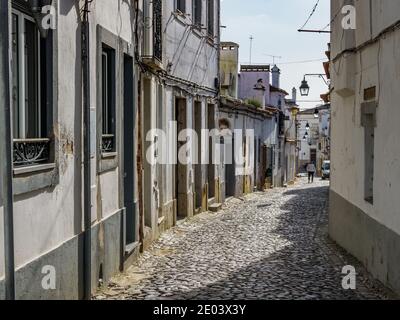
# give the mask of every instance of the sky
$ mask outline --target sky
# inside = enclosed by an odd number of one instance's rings
[[[291,95],[293,86],[297,88],[300,108],[312,108],[319,104],[320,94],[328,91],[322,79],[315,77],[306,78],[311,87],[309,97],[301,97],[298,89],[305,73],[324,73],[322,60],[305,63],[291,63],[293,62],[323,59],[327,61],[325,54],[329,40],[329,34],[301,33],[297,31],[307,20],[317,0],[222,0],[221,24],[227,28],[222,28],[222,41],[232,41],[240,44],[239,61],[243,64],[248,64],[250,60],[250,36],[254,37],[252,49],[252,63],[267,64],[272,64],[274,59],[268,55],[278,56],[282,58],[275,58],[275,63],[281,68],[281,87]],[[322,29],[330,22],[330,0],[320,0],[318,7],[305,29]],[[305,100],[314,102],[300,102]]]

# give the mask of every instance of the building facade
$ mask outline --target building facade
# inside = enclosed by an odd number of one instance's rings
[[[285,157],[284,155],[285,163],[285,176],[284,180],[286,185],[290,185],[294,183],[296,179],[298,171],[298,157],[299,153],[298,142],[298,120],[297,116],[299,111],[299,107],[297,103],[297,92],[296,88],[292,88],[292,99],[285,99],[285,108],[284,112],[285,118]]]
[[[159,1],[54,0],[40,13],[34,1],[11,0],[8,7],[2,5],[2,15],[10,19],[10,28],[2,31],[2,44],[11,44],[1,53],[10,52],[10,66],[9,81],[2,75],[0,87],[10,93],[11,116],[12,151],[13,155],[12,175],[13,195],[11,199],[14,219],[13,226],[0,223],[0,298],[4,298],[5,290],[4,276],[10,265],[5,256],[4,232],[12,229],[15,238],[7,244],[7,251],[14,254],[16,299],[75,299],[86,298],[119,271],[123,271],[141,252],[166,229],[174,225],[179,218],[185,218],[208,208],[209,203],[223,201],[222,167],[209,161],[197,162],[194,150],[196,132],[200,138],[202,129],[218,129],[219,45],[219,1]],[[41,282],[46,275],[54,276],[54,288],[49,289]],[[208,136],[204,136],[202,142],[210,149],[214,147]],[[48,29],[40,22],[50,16]],[[178,163],[179,152],[185,154],[183,163]],[[0,205],[1,222],[4,214],[2,198]],[[202,148],[204,155],[209,150]]]
[[[236,178],[226,185],[237,185],[226,194],[232,196],[250,192],[255,189],[262,190],[266,188],[283,186],[294,182],[296,174],[296,155],[297,151],[296,140],[296,118],[297,108],[295,91],[292,99],[285,100],[288,93],[280,87],[280,70],[277,66],[261,65],[240,65],[240,74],[236,75],[239,69],[239,46],[231,42],[226,42],[221,44],[221,74],[222,78],[221,89],[222,98],[220,108],[231,130],[239,130],[243,133],[249,129],[253,130],[252,142],[247,148],[243,147],[243,157],[247,159],[246,163],[251,163],[252,167],[247,173],[236,174]],[[230,172],[234,172],[239,165],[235,164],[231,169],[229,165],[226,171],[227,180]],[[233,139],[236,143],[244,138],[235,136]],[[242,153],[234,150],[235,155]],[[235,149],[241,146],[235,144]]]
[[[398,58],[400,54],[399,42],[400,32],[397,27],[400,16],[400,3],[395,0],[385,1],[331,1],[332,18],[345,5],[354,5],[357,28],[344,30],[342,24],[342,15],[333,20],[331,43],[331,74],[333,91],[331,95],[332,110],[331,121],[331,158],[330,227],[330,235],[340,245],[360,260],[375,277],[398,293],[400,289],[400,218],[399,214],[400,166],[400,150],[398,140],[400,133],[398,123],[400,112],[397,102],[400,98],[398,84],[400,63]]]
[[[222,186],[220,167],[204,157],[208,154],[209,139],[204,136],[204,130],[217,130],[217,119],[219,84],[219,1],[171,1],[145,1],[145,21],[155,16],[155,10],[160,10],[160,22],[144,30],[143,52],[142,52],[144,72],[141,77],[142,109],[141,116],[142,122],[140,143],[142,151],[141,155],[143,192],[144,232],[145,244],[151,243],[164,230],[174,225],[177,219],[191,217],[196,212],[207,210],[209,202],[221,202]],[[185,159],[181,159],[180,153],[186,153]],[[154,149],[149,153],[149,147]],[[199,152],[195,152],[196,146]]]

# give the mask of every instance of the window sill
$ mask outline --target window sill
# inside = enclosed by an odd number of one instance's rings
[[[106,153],[102,153],[101,155],[102,159],[105,159],[116,158],[118,154],[117,152],[110,152]]]
[[[25,167],[14,168],[13,170],[14,176],[16,176],[28,174],[35,173],[52,170],[55,169],[56,165],[53,163],[49,164],[34,165]]]
[[[208,44],[212,45],[212,47],[215,43],[214,38],[214,36],[211,36],[209,33],[207,36],[207,40]]]
[[[119,162],[119,156],[118,152],[110,152],[108,153],[101,153],[100,155],[98,165],[99,163],[98,172],[102,173],[114,170],[118,168]]]
[[[34,165],[26,167],[14,168],[13,173],[14,177],[13,182],[13,192],[15,196],[20,195],[26,194],[47,188],[55,187],[59,182],[59,175],[56,164],[51,163],[49,164]]]
[[[176,9],[178,10],[173,11],[173,13],[174,15],[183,19],[186,19],[187,15],[185,12],[181,12],[183,11]]]
[[[365,201],[371,205],[374,205],[374,199],[371,195],[371,197],[368,197],[364,199]]]
[[[177,10],[178,11],[173,11],[172,13],[175,18],[177,22],[184,26],[188,26],[190,24],[189,20],[186,19],[187,15],[186,14],[181,12]]]
[[[192,27],[193,35],[194,33],[197,37],[201,38],[205,36],[202,31],[201,26],[195,25],[193,25]]]

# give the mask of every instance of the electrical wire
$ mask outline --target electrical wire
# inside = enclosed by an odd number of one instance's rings
[[[340,13],[342,9],[341,6],[338,11],[335,14],[329,23],[323,28],[320,30],[324,31],[329,27],[332,25],[332,24],[336,19]]]
[[[318,59],[307,60],[299,61],[295,61],[279,63],[275,63],[278,65],[283,65],[298,64],[302,64],[314,62],[325,61],[328,59],[326,58],[322,58]]]
[[[309,16],[306,21],[300,29],[299,27],[299,30],[303,30],[304,28],[308,23],[309,22],[316,11],[317,8],[320,2],[320,0],[317,0],[317,1],[312,10]]]
[[[292,61],[280,63],[276,63],[276,65],[283,65],[298,64],[302,64],[316,62],[325,61],[328,59],[326,58],[322,58],[318,59],[305,60],[297,61]],[[244,62],[239,62],[242,64],[247,64]]]

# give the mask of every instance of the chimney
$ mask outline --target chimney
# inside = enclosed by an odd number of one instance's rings
[[[294,87],[293,86],[292,93],[292,99],[295,104],[297,101],[297,89]]]
[[[272,68],[271,73],[272,71],[272,86],[278,88],[280,88],[280,70],[276,65]]]
[[[262,79],[259,79],[254,87],[254,94],[253,99],[259,101],[262,108],[265,108],[265,93],[266,89]]]

